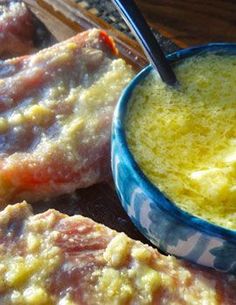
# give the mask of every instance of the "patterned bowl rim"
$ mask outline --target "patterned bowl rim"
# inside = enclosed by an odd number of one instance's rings
[[[225,228],[193,215],[181,209],[168,199],[144,174],[136,162],[128,146],[124,130],[124,121],[129,100],[135,87],[154,69],[149,65],[136,75],[124,90],[119,100],[114,113],[112,128],[112,139],[116,138],[119,146],[122,150],[122,158],[124,158],[126,163],[132,168],[132,174],[139,182],[140,187],[145,190],[151,200],[156,204],[156,198],[159,198],[158,206],[163,211],[171,215],[179,221],[188,225],[198,231],[204,232],[211,236],[221,238],[236,244],[236,230]],[[211,43],[209,44],[183,49],[167,55],[168,60],[174,63],[192,56],[211,52],[218,54],[236,55],[236,43]]]

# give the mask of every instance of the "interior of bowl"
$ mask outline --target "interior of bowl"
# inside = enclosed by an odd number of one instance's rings
[[[142,171],[135,160],[128,146],[125,133],[124,125],[127,109],[127,107],[135,87],[142,82],[152,70],[152,66],[148,66],[135,77],[124,91],[118,103],[114,114],[113,125],[113,132],[123,149],[123,158],[125,158],[137,180],[142,188],[145,189],[147,196],[155,202],[156,202],[155,198],[158,198],[158,206],[165,211],[177,218],[181,221],[198,230],[206,233],[210,235],[222,238],[222,237],[236,244],[236,230],[232,230],[216,225],[196,216],[195,216],[181,209],[167,198],[157,187],[152,184]],[[210,52],[219,55],[236,55],[236,44],[232,43],[214,43],[181,50],[169,55],[168,58],[172,63],[176,63],[189,57],[197,55],[203,55]]]

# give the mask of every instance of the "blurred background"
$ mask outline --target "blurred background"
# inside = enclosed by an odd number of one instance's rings
[[[136,0],[136,2],[156,34],[170,39],[180,47],[186,47],[192,45],[203,44],[207,42],[220,42],[225,41],[232,42],[236,42],[236,0],[151,0]],[[94,14],[101,17],[114,26],[119,30],[127,33],[128,29],[116,11],[110,0],[76,0],[80,5],[89,10]]]

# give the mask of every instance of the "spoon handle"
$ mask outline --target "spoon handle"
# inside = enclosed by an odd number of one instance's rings
[[[165,83],[172,86],[177,86],[178,82],[170,64],[166,58],[162,50],[155,37],[138,8],[133,0],[112,0],[130,28],[134,33],[137,39],[140,43],[143,48],[146,55],[155,69],[159,72],[160,76]]]

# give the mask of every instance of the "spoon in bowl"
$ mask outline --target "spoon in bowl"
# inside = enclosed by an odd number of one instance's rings
[[[174,72],[170,64],[166,58],[159,44],[140,11],[133,0],[112,0],[115,5],[129,27],[135,35],[137,39],[141,45],[147,57],[152,65],[159,73],[162,80],[168,85],[174,87],[178,87],[178,81]]]

